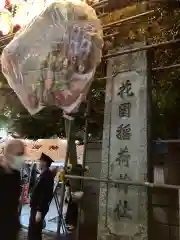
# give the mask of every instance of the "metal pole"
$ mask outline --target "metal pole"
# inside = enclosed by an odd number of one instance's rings
[[[160,71],[172,69],[176,68],[180,68],[180,64],[175,64],[173,65],[172,65],[161,67],[154,68],[151,70],[156,71]]]
[[[180,225],[180,188],[178,191],[178,200],[179,210],[178,208],[179,214],[179,227]],[[180,229],[178,227],[179,235],[179,240],[180,238]]]
[[[91,5],[90,3],[91,8],[92,7],[96,10],[100,8],[104,8],[106,7],[108,8],[110,0],[103,0],[101,1],[100,1],[96,3]],[[158,3],[162,2],[163,4],[163,1],[161,0],[138,0],[135,2],[134,0],[134,4],[146,2],[153,3]],[[111,6],[111,3],[110,4]]]
[[[87,99],[88,99],[87,102],[87,104],[85,116],[86,119],[85,124],[84,142],[84,146],[83,159],[82,165],[83,169],[85,168],[85,164],[87,155],[87,151],[88,137],[88,129],[89,119],[91,107],[91,101],[92,97],[91,93],[91,89],[90,88],[89,93]],[[83,183],[81,187],[83,190]]]
[[[103,59],[106,59],[118,56],[120,56],[128,54],[137,52],[147,50],[153,49],[151,48],[166,47],[168,45],[174,44],[180,42],[180,39],[175,39],[177,40],[172,40],[159,43],[150,45],[146,45],[143,47],[130,49],[118,52],[108,54],[103,56]]]
[[[109,119],[109,126],[108,133],[109,131],[108,135],[109,139],[108,140],[108,147],[109,145],[108,152],[108,166],[107,179],[109,179],[110,173],[110,156],[111,152],[110,154],[111,142],[111,133],[112,117],[112,107],[114,91],[114,77],[116,76],[116,72],[114,76],[112,76],[111,81],[110,97],[108,109]],[[109,191],[109,185],[107,181],[106,187],[107,187],[106,197],[106,201],[105,218],[105,227],[109,226],[108,225],[108,207]]]
[[[86,119],[85,121],[85,125],[84,142],[84,146],[83,157],[82,168],[84,171],[85,165],[85,164],[87,153],[88,136],[88,128],[89,118],[91,102],[91,89],[90,87],[89,93],[87,97],[87,103],[85,115]],[[80,228],[81,211],[81,199],[78,207],[78,216],[77,223],[76,236],[76,240],[79,240]],[[81,185],[80,187],[83,192],[84,186],[84,181],[81,181]],[[84,177],[84,172],[82,173],[83,175]]]
[[[111,23],[109,23],[103,26],[103,29],[104,31],[109,29],[110,27],[110,30],[113,26],[113,28],[118,27],[120,27],[121,24],[126,22],[129,21],[133,20],[137,18],[151,14],[155,12],[154,10],[149,10],[151,11],[147,11],[133,16],[122,19]]]
[[[158,71],[162,71],[171,69],[180,68],[180,64],[174,64],[176,65],[172,65],[161,67],[153,68],[152,70],[153,72]],[[111,77],[103,77],[99,78],[94,79],[98,81],[104,80],[107,80],[113,78]],[[170,141],[168,140],[158,140],[161,141]],[[174,139],[173,141],[175,141]],[[138,69],[137,70],[138,72]]]
[[[70,146],[69,155],[70,163],[71,163],[73,167],[77,165],[77,151],[75,141],[75,135],[74,130],[75,129],[71,128],[71,132],[70,143],[69,142]],[[67,120],[66,118],[65,123],[66,136],[68,136],[69,122],[68,118],[69,119],[71,119],[72,121],[73,118],[69,116],[66,116]]]
[[[61,188],[60,205],[59,209],[60,213],[59,220],[58,218],[57,234],[61,235],[60,234],[61,225],[63,214],[63,206],[64,202],[65,190],[65,181],[63,181]],[[69,120],[66,119],[65,121],[69,121],[68,135],[67,138],[67,145],[66,154],[64,168],[66,168],[67,167],[69,158],[70,146],[71,131],[72,127],[72,121],[75,119]]]
[[[153,55],[152,50],[151,48],[148,52],[147,50],[147,181],[149,182],[153,182],[153,170],[152,151],[153,148],[152,147],[153,142],[152,141],[152,129],[153,131],[152,122],[152,110],[153,112],[152,105],[152,63]],[[147,217],[148,217],[147,221],[148,229],[147,228],[148,238],[149,240],[153,240],[153,224],[152,226],[153,221],[153,217],[152,200],[152,193],[151,188],[148,188],[147,191]]]
[[[158,143],[180,143],[180,139],[171,139],[167,140],[153,140],[153,142]]]
[[[120,180],[108,179],[101,178],[87,177],[86,177],[71,175],[67,175],[66,173],[65,178],[72,179],[81,179],[86,181],[101,182],[111,184],[119,184],[133,186],[145,187],[152,188],[172,189],[180,190],[180,185],[177,185],[161,184],[147,182],[131,181]]]

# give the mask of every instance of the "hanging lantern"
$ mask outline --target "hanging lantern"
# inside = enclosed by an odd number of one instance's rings
[[[0,11],[0,31],[2,35],[5,35],[13,32],[12,16],[10,12],[8,10],[4,9],[5,10]]]

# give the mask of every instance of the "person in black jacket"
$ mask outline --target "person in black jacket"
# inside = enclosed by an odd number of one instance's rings
[[[42,231],[43,227],[44,219],[49,209],[49,206],[51,202],[53,195],[54,177],[51,170],[48,168],[50,167],[53,160],[48,156],[43,153],[42,154],[40,160],[40,167],[42,172],[41,173],[38,179],[32,192],[32,194],[30,202],[31,211],[30,215],[28,233],[28,240],[42,240]]]
[[[33,163],[32,168],[30,172],[29,184],[29,188],[28,191],[30,198],[32,193],[32,192],[36,183],[37,177],[37,176],[39,173],[38,169],[37,168],[37,163]]]
[[[18,240],[18,234],[20,229],[19,212],[19,207],[21,191],[21,180],[20,171],[23,166],[24,162],[24,151],[25,147],[23,143],[19,140],[10,140],[7,144],[4,150],[4,155],[0,159],[0,239],[5,240]]]

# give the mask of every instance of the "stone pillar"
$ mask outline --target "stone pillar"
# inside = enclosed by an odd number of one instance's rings
[[[137,181],[146,182],[147,172],[147,94],[147,60],[145,50],[127,55],[119,56],[109,60],[108,66],[105,108],[103,141],[102,154],[101,178],[110,178],[118,180]],[[112,184],[100,184],[99,214],[99,228],[98,239],[107,240],[115,239],[128,240],[141,240],[147,239],[147,197],[146,188],[132,186]],[[142,47],[145,43],[136,43],[128,47],[129,49]],[[123,51],[123,49],[115,49],[115,51]]]

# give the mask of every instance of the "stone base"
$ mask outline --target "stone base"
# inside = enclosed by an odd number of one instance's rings
[[[138,225],[132,224],[134,226],[130,227],[130,230],[136,228],[136,231],[126,231],[123,233],[119,228],[119,233],[117,229],[113,230],[112,226],[116,226],[115,225],[113,222],[111,227],[109,223],[107,227],[104,226],[104,221],[99,221],[99,223],[98,240],[147,240],[147,229],[141,224],[136,224]]]

